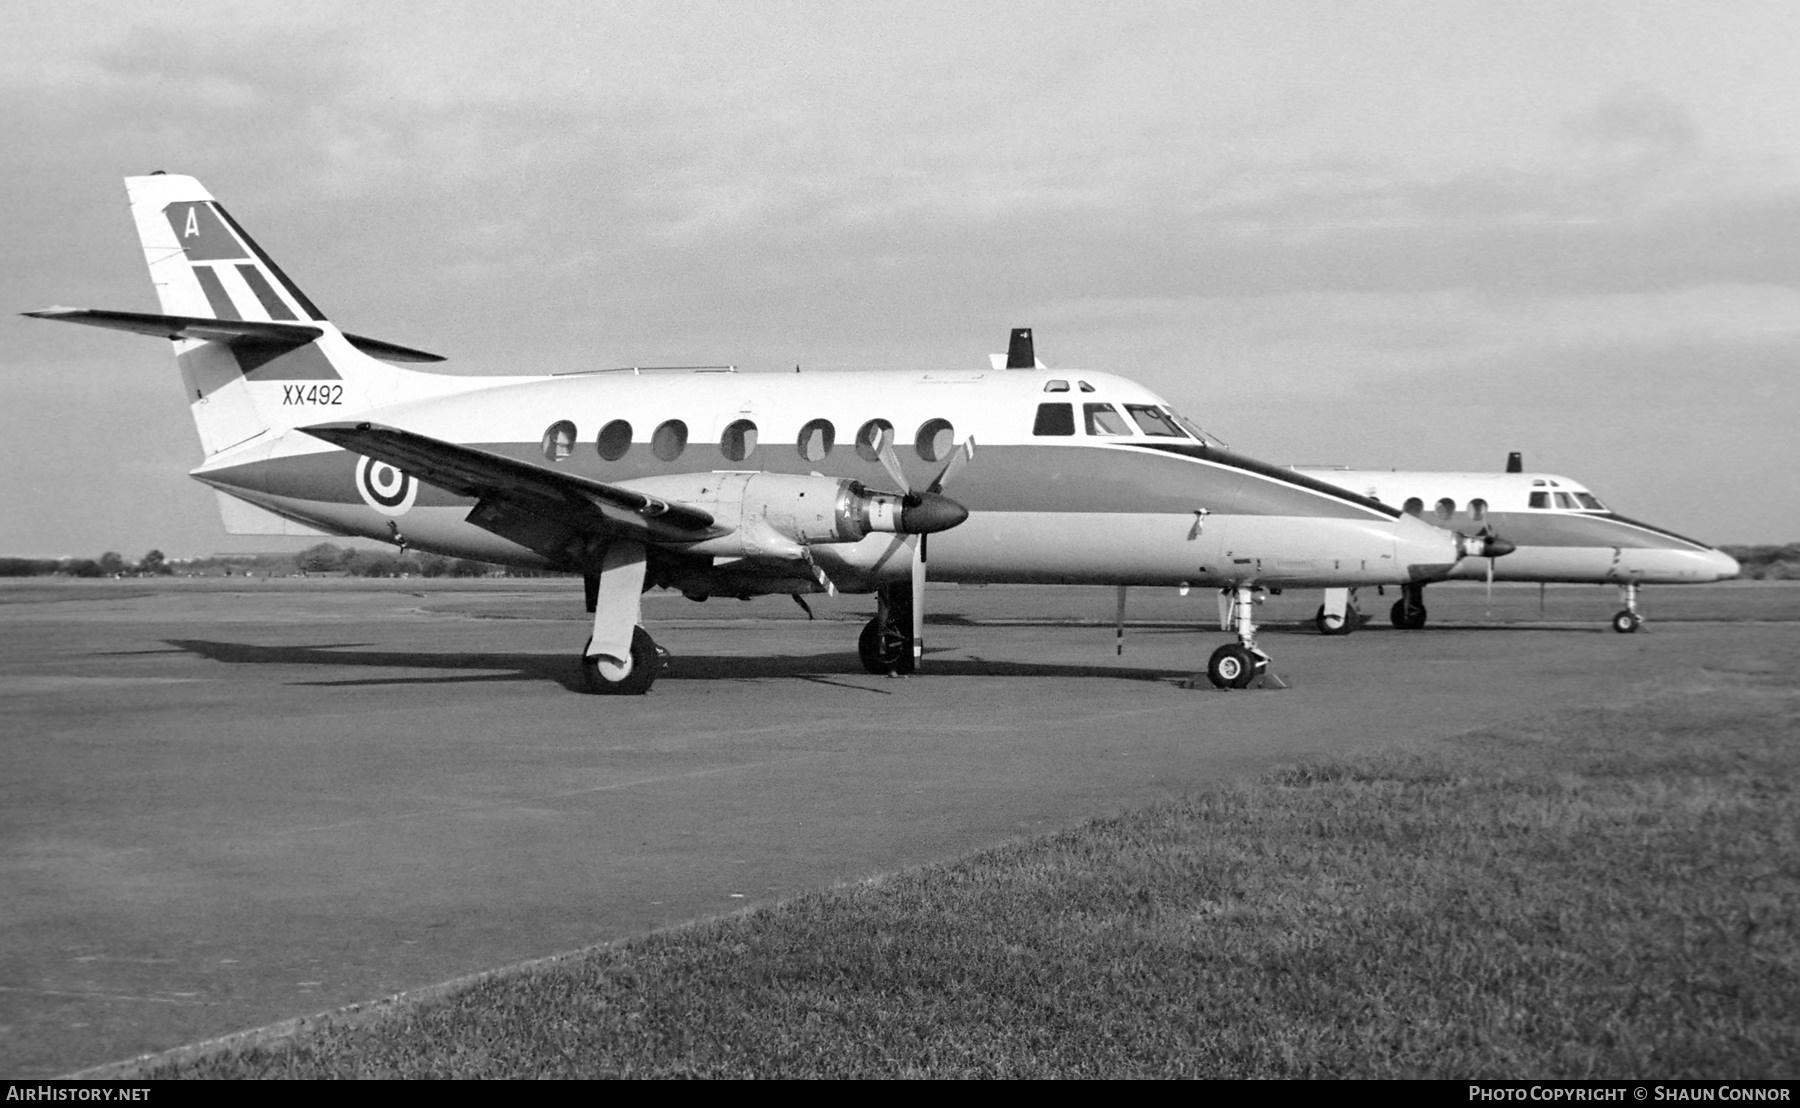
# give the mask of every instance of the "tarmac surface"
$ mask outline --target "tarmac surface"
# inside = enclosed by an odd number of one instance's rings
[[[645,698],[577,696],[574,657],[586,635],[578,582],[124,582],[0,584],[0,1077],[53,1076],[785,898],[798,892],[937,860],[1264,770],[1274,762],[1396,743],[1423,744],[1495,722],[1616,699],[1728,656],[1752,655],[1796,634],[1800,587],[1693,596],[1693,616],[1656,623],[1657,590],[1645,634],[1611,634],[1605,597],[1574,621],[1536,622],[1537,591],[1504,593],[1501,621],[1489,623],[1478,592],[1432,589],[1434,627],[1401,633],[1380,622],[1346,638],[1314,635],[1301,599],[1262,638],[1292,689],[1225,693],[1179,687],[1221,642],[1212,599],[1134,591],[1124,656],[1116,656],[1110,589],[933,589],[925,672],[907,680],[865,675],[855,656],[855,634],[874,606],[868,597],[815,601],[816,624],[785,599],[697,604],[658,593],[646,598],[646,623],[675,659]]]

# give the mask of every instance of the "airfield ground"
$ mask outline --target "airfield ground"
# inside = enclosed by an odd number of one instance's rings
[[[899,681],[862,674],[852,647],[868,598],[815,599],[816,624],[786,600],[697,604],[653,594],[646,620],[676,659],[648,697],[616,701],[575,695],[572,655],[584,636],[577,584],[568,581],[380,582],[304,580],[21,582],[0,588],[0,1072],[16,1078],[64,1073],[788,897],[830,884],[929,862],[1260,772],[1281,761],[1394,746],[1421,749],[1476,728],[1620,700],[1714,666],[1790,653],[1800,622],[1800,586],[1753,583],[1647,591],[1649,628],[1635,637],[1610,632],[1613,590],[1566,588],[1530,589],[1497,587],[1491,607],[1479,586],[1438,586],[1427,592],[1434,628],[1402,633],[1385,626],[1386,599],[1364,598],[1376,622],[1354,636],[1326,639],[1309,630],[1316,593],[1273,599],[1265,643],[1291,690],[1226,694],[1178,687],[1219,641],[1211,596],[1133,591],[1124,657],[1115,657],[1109,589],[933,589],[926,674]]]

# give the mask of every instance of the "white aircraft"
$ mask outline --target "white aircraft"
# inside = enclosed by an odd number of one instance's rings
[[[1611,618],[1614,631],[1634,633],[1644,621],[1638,605],[1640,585],[1705,583],[1735,578],[1739,564],[1729,555],[1671,531],[1615,514],[1581,484],[1559,475],[1523,472],[1521,454],[1514,452],[1504,473],[1421,472],[1295,467],[1297,471],[1401,508],[1406,513],[1448,529],[1502,532],[1515,548],[1498,566],[1490,559],[1468,559],[1449,569],[1440,580],[1617,584],[1624,607]],[[1331,589],[1314,620],[1323,634],[1348,634],[1359,622],[1347,589]],[[1422,599],[1427,580],[1404,583],[1389,615],[1394,626],[1404,629],[1423,628],[1428,616]]]
[[[1364,496],[1220,448],[1141,385],[1109,374],[1029,368],[997,371],[744,373],[721,369],[587,371],[526,377],[450,377],[393,365],[442,358],[344,332],[330,322],[194,178],[157,173],[125,182],[162,314],[54,308],[26,315],[170,338],[206,458],[190,475],[217,490],[228,529],[238,533],[322,533],[368,537],[443,554],[582,573],[594,625],[580,660],[586,688],[597,693],[644,693],[667,658],[641,626],[641,592],[672,587],[693,599],[844,590],[877,595],[877,610],[858,641],[868,671],[910,673],[921,660],[927,553],[932,574],[956,582],[1048,582],[1221,588],[1237,638],[1210,658],[1207,676],[1218,687],[1246,687],[1267,668],[1251,615],[1260,588],[1355,587],[1444,579],[1466,558],[1499,556],[1507,544],[1439,529]]]

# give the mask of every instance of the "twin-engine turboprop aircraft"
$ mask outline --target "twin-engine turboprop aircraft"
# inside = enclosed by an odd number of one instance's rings
[[[1502,555],[1506,543],[1436,528],[1371,498],[1222,449],[1142,386],[1109,374],[1026,367],[985,372],[738,373],[728,369],[585,371],[530,377],[452,377],[392,365],[441,358],[340,331],[317,309],[195,179],[161,173],[126,180],[161,314],[55,308],[28,315],[170,338],[206,457],[191,475],[218,491],[228,528],[239,533],[324,533],[367,537],[444,554],[583,574],[594,628],[580,661],[590,691],[633,694],[649,689],[665,657],[641,625],[641,593],[653,585],[697,599],[842,590],[877,594],[877,612],[860,635],[861,660],[870,672],[911,672],[922,657],[925,570],[950,581],[1219,587],[1227,593],[1236,641],[1214,651],[1207,674],[1218,687],[1247,687],[1269,664],[1254,640],[1253,601],[1258,588],[1393,585],[1446,578],[1464,558]]]
[[[1501,562],[1483,558],[1460,561],[1440,579],[1522,582],[1617,584],[1623,607],[1611,620],[1615,632],[1634,633],[1643,622],[1638,603],[1640,585],[1705,583],[1734,578],[1740,569],[1733,557],[1679,534],[1615,514],[1582,485],[1560,475],[1523,472],[1522,457],[1514,452],[1504,473],[1417,472],[1296,467],[1298,471],[1388,504],[1447,529],[1477,531],[1491,529],[1505,535],[1515,549]],[[1326,634],[1348,634],[1359,621],[1347,589],[1329,590],[1314,622]],[[1420,629],[1428,618],[1422,598],[1426,579],[1403,584],[1389,615],[1394,627]]]

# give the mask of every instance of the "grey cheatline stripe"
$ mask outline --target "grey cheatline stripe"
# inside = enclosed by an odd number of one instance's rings
[[[214,202],[213,209],[231,228],[238,238],[263,265],[306,315],[308,320],[321,321],[326,318],[229,214],[221,203]]]
[[[242,318],[228,296],[218,275],[211,266],[195,264],[190,267],[201,285],[211,307],[215,318],[225,320],[238,320]]]
[[[295,319],[292,312],[269,285],[255,265],[251,264],[240,264],[236,268],[248,286],[257,297],[272,320],[283,321],[291,321]]]
[[[1597,517],[1642,530],[1649,533],[1688,544],[1701,551],[1709,551],[1713,549],[1704,543],[1662,528],[1609,512]]]
[[[1296,471],[1263,463],[1240,455],[1188,443],[1147,443],[1125,442],[1118,445],[1163,452],[1188,457],[1197,461],[1225,468],[1241,470],[1279,483],[1306,489],[1311,492],[1331,497],[1391,519],[1398,519],[1402,513],[1397,509],[1373,499]]]

